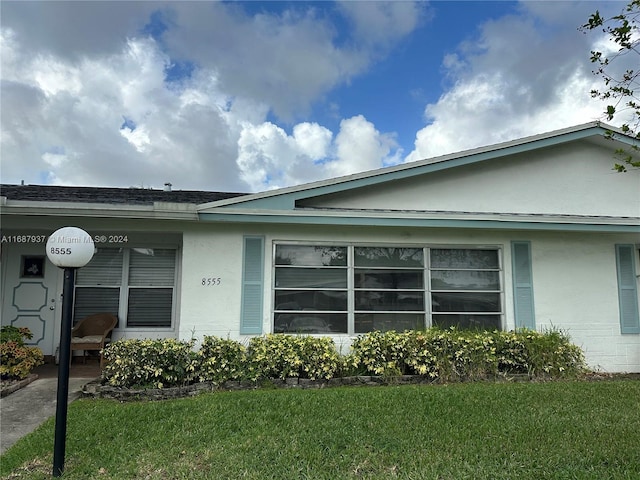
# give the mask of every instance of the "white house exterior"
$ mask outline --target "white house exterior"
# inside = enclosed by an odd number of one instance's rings
[[[43,278],[23,277],[25,257],[44,255],[44,242],[17,242],[18,235],[46,235],[63,225],[79,226],[101,241],[94,261],[77,273],[76,316],[109,309],[120,315],[115,337],[185,337],[214,335],[238,339],[273,332],[331,335],[346,352],[354,335],[375,329],[398,329],[456,325],[474,328],[559,328],[584,350],[590,367],[612,372],[640,372],[640,333],[638,274],[640,270],[640,170],[619,174],[612,170],[614,149],[633,145],[634,140],[617,132],[609,139],[609,127],[594,123],[489,147],[320,182],[251,195],[233,195],[209,202],[157,202],[146,206],[22,200],[2,199],[2,324],[26,325],[39,333],[33,341],[51,355],[58,340],[60,273],[47,264]]]

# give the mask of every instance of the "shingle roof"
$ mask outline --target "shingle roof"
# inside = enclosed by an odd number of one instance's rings
[[[97,203],[131,205],[151,205],[155,202],[165,202],[201,204],[246,195],[242,193],[187,190],[175,190],[167,191],[155,189],[137,188],[83,187],[43,185],[15,185],[1,184],[0,189],[0,195],[10,200],[54,202]]]

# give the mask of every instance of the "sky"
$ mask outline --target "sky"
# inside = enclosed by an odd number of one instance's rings
[[[605,1],[420,1],[267,2],[151,1],[1,1],[0,8],[0,179],[1,183],[160,188],[169,181],[175,190],[203,190],[250,193],[291,186],[434,157],[600,120],[605,106],[589,92],[603,86],[589,61],[591,49],[611,51],[612,45],[599,31],[586,34],[577,30],[596,9],[607,17],[619,13],[627,2]]]

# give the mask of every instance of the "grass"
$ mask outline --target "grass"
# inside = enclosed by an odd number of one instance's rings
[[[70,404],[66,448],[65,479],[386,479],[640,479],[640,381],[622,380],[616,381],[491,384],[486,383],[307,390],[266,390],[212,393],[182,400],[122,404],[105,400],[81,400]],[[53,418],[8,450],[1,458],[0,472],[3,478],[50,479],[54,427]]]

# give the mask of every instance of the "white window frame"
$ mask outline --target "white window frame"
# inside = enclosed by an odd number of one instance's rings
[[[151,330],[166,331],[174,331],[176,324],[176,316],[178,299],[178,295],[181,261],[181,248],[172,244],[143,244],[141,245],[129,245],[122,247],[116,247],[113,249],[122,249],[123,258],[122,263],[121,281],[120,285],[78,285],[76,281],[75,289],[82,288],[119,288],[118,318],[119,320],[115,331],[147,331]],[[129,276],[130,256],[131,250],[136,248],[145,249],[154,249],[175,250],[175,255],[174,274],[173,285],[153,286],[129,286]],[[128,314],[129,292],[131,288],[137,289],[142,288],[172,288],[171,311],[171,321],[169,326],[128,326]]]
[[[404,244],[389,242],[382,243],[356,242],[351,243],[322,241],[318,242],[306,241],[273,240],[272,245],[271,306],[270,325],[273,332],[275,323],[276,307],[276,250],[279,245],[324,246],[347,247],[347,333],[332,332],[327,335],[343,335],[354,336],[359,334],[355,332],[355,261],[354,249],[358,247],[387,248],[419,248],[423,249],[424,264],[422,268],[424,277],[424,307],[424,328],[432,327],[432,318],[434,314],[432,307],[431,264],[431,249],[486,250],[496,250],[498,259],[498,269],[486,269],[498,272],[499,290],[490,292],[499,294],[499,312],[486,312],[487,315],[493,314],[499,317],[499,326],[500,330],[505,330],[505,296],[504,265],[504,249],[503,245],[467,244]],[[481,271],[485,269],[469,269],[475,271]],[[460,294],[466,290],[459,290]],[[481,289],[478,293],[485,293]],[[438,314],[442,312],[434,312]]]

